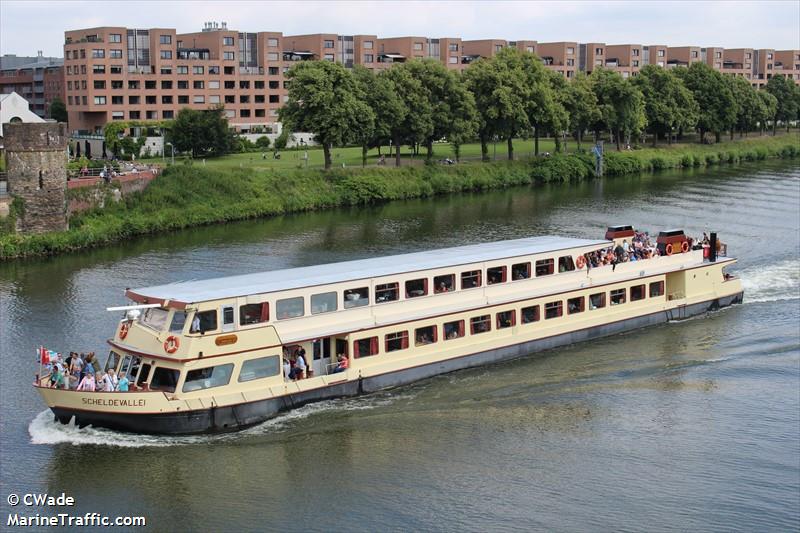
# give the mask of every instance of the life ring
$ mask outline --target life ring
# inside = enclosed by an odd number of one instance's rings
[[[673,247],[671,243],[667,243],[665,247],[665,252],[667,256],[671,256],[673,253]]]
[[[681,249],[683,253],[687,253],[689,250],[689,245],[687,241],[684,241],[681,246]]]
[[[121,340],[126,338],[129,331],[130,326],[130,322],[128,321],[123,321],[121,325],[119,333],[119,337]]]
[[[164,349],[167,353],[171,354],[176,352],[180,344],[178,337],[171,335],[165,340],[164,345]]]
[[[580,269],[584,267],[586,262],[585,256],[581,255],[577,257],[575,262],[578,269]]]

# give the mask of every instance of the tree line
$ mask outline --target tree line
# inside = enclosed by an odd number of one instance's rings
[[[756,130],[763,132],[771,125],[773,134],[779,123],[786,125],[800,118],[800,89],[791,79],[774,75],[763,90],[757,90],[744,78],[726,76],[703,63],[669,69],[647,64],[634,78],[624,78],[617,72],[598,67],[589,76],[579,72],[571,81],[544,66],[534,54],[507,47],[488,59],[479,59],[461,73],[449,70],[437,60],[425,59],[398,64],[377,74],[359,65],[352,69],[327,61],[304,61],[292,67],[286,74],[289,81],[288,102],[278,111],[285,128],[313,133],[323,149],[326,169],[331,167],[331,151],[334,146],[360,145],[364,164],[369,148],[394,146],[395,164],[400,165],[400,145],[425,148],[428,161],[433,157],[433,143],[444,139],[451,144],[457,161],[463,143],[480,140],[483,160],[487,160],[490,141],[506,140],[508,159],[514,158],[513,138],[534,138],[534,151],[538,156],[540,136],[553,136],[558,152],[569,134],[580,146],[587,131],[596,139],[605,133],[612,137],[618,150],[626,143],[642,141],[648,133],[654,144],[697,130],[702,143],[709,132],[719,141],[724,132],[743,135]]]

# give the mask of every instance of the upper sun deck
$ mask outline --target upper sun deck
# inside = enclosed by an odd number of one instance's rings
[[[181,305],[330,284],[441,268],[572,249],[609,245],[607,240],[592,240],[551,236],[535,237],[463,246],[390,256],[272,271],[203,280],[174,283],[126,291],[127,295],[135,301],[169,302],[173,305]]]

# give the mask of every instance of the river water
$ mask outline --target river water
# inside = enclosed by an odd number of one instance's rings
[[[800,521],[800,167],[770,161],[758,166],[658,174],[404,202],[192,229],[65,257],[0,265],[0,446],[2,530],[7,526],[7,493],[66,492],[78,501],[71,514],[145,515],[152,531],[216,530],[367,531],[390,530],[492,531],[660,530],[799,530]],[[631,223],[642,229],[684,228],[691,235],[715,229],[740,261],[736,269],[745,282],[745,303],[709,316],[550,351],[508,363],[454,373],[383,393],[307,406],[244,432],[229,435],[177,438],[141,436],[56,425],[29,383],[35,368],[35,349],[40,343],[54,349],[105,352],[103,341],[113,333],[118,316],[103,308],[124,303],[123,288],[283,268],[541,234],[599,238],[609,223]],[[21,514],[56,514],[56,510],[15,507]]]

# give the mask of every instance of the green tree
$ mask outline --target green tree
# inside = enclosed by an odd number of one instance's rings
[[[597,98],[593,90],[591,82],[588,76],[580,71],[565,88],[563,101],[569,117],[569,127],[575,136],[579,150],[581,147],[582,135],[590,126],[600,120],[600,113],[597,103]]]
[[[534,56],[535,63],[541,68],[545,78],[542,83],[532,86],[533,91],[531,97],[531,101],[536,103],[529,114],[529,119],[534,127],[534,152],[538,156],[540,131],[544,128],[552,133],[555,143],[555,151],[560,152],[566,148],[562,146],[561,140],[563,133],[569,129],[569,114],[566,106],[568,87],[569,83],[562,74],[544,68],[540,60]]]
[[[333,146],[354,142],[365,135],[365,131],[371,130],[374,124],[374,114],[364,101],[364,97],[352,74],[340,64],[326,61],[303,61],[290,69],[286,75],[290,83],[288,93],[288,101],[279,111],[280,120],[293,130],[313,133],[317,142],[322,146],[326,170],[332,166],[331,150]]]
[[[388,80],[398,98],[397,115],[391,118],[389,129],[395,146],[396,166],[400,166],[400,146],[405,143],[413,146],[424,141],[431,136],[434,128],[433,119],[433,111],[425,88],[420,81],[413,76],[406,64],[401,64],[383,72],[379,76]]]
[[[374,126],[370,132],[364,132],[359,140],[362,147],[362,166],[366,164],[367,154],[370,147],[379,147],[391,140],[391,127],[398,117],[404,117],[406,112],[403,103],[399,98],[391,82],[387,77],[375,75],[372,71],[357,64],[353,70],[354,79],[359,86],[367,104],[375,115]]]
[[[721,73],[702,62],[695,62],[688,68],[681,68],[675,69],[675,73],[692,93],[699,109],[697,125],[700,135],[700,141],[703,142],[705,133],[709,131],[715,133],[716,141],[720,141],[722,131],[728,130],[736,124],[737,104],[728,84]]]
[[[763,89],[757,92],[759,98],[763,106],[762,111],[763,114],[759,117],[759,129],[761,134],[763,135],[767,128],[768,122],[775,118],[777,107],[777,98],[765,90]]]
[[[188,108],[181,109],[172,124],[168,137],[177,152],[189,152],[193,156],[216,157],[230,152],[236,144],[233,132],[229,128],[228,122],[224,115],[224,108],[220,106],[204,110],[195,110]]]
[[[456,137],[459,144],[474,134],[476,114],[474,99],[457,75],[453,72],[448,70],[441,62],[431,59],[424,59],[411,61],[402,67],[407,69],[412,77],[420,82],[430,107],[433,127],[427,137],[423,139],[426,149],[426,158],[429,162],[433,156],[433,144],[437,139]]]
[[[787,131],[789,131],[790,121],[798,119],[798,104],[800,88],[788,77],[778,75],[774,75],[769,80],[766,86],[766,90],[778,100],[773,119],[773,134],[777,127],[777,122],[781,121],[786,125]]]
[[[619,73],[598,66],[591,74],[592,85],[597,99],[602,123],[608,130],[614,134],[617,150],[621,150],[621,140],[623,135],[629,137],[640,134],[647,123],[644,105],[644,99],[640,90],[624,79]]]
[[[653,146],[657,146],[657,140],[659,136],[667,136],[671,144],[673,131],[680,129],[686,130],[694,128],[697,121],[699,110],[692,94],[672,71],[651,64],[643,67],[631,83],[641,91],[643,96],[648,128],[653,136]]]
[[[264,135],[256,139],[255,144],[257,148],[265,150],[269,149],[271,142],[270,138],[268,136]]]
[[[49,108],[49,117],[58,122],[68,122],[68,115],[65,103],[59,97],[55,97],[51,102]]]
[[[747,80],[741,77],[725,77],[737,103],[737,115],[735,124],[729,133],[732,140],[734,136],[734,129],[738,129],[740,137],[757,127],[759,122],[766,113],[766,108],[756,89],[752,87],[751,83]]]
[[[513,160],[513,138],[531,130],[528,114],[531,89],[528,85],[525,73],[525,61],[521,52],[513,48],[504,48],[491,59],[481,59],[472,64],[465,72],[465,78],[468,87],[474,96],[480,119],[478,131],[482,147],[482,158],[488,160],[488,140],[495,135],[507,140],[508,158]]]

